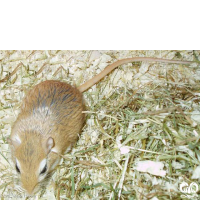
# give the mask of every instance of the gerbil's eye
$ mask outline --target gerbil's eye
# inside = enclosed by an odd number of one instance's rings
[[[16,170],[19,174],[20,172],[18,165],[16,163],[15,168],[16,166]]]
[[[47,164],[46,164],[42,171],[41,170],[40,174],[44,174],[47,170]]]

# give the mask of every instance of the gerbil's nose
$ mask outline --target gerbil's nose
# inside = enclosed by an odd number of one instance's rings
[[[30,173],[29,173],[24,174],[26,175],[22,174],[21,179],[22,186],[28,196],[32,196],[36,191],[35,191],[37,187],[36,188],[37,184],[37,179],[35,175]]]
[[[34,195],[33,194],[35,186],[29,186],[27,187],[26,188],[26,192],[28,196]]]

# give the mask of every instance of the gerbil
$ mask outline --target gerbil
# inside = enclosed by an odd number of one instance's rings
[[[17,172],[21,181],[21,185],[28,194],[31,195],[35,193],[45,182],[50,177],[60,160],[60,154],[64,154],[67,149],[76,141],[84,122],[84,114],[81,113],[84,109],[82,93],[100,80],[118,66],[124,64],[136,61],[147,61],[183,64],[188,64],[193,63],[188,61],[179,61],[154,58],[136,57],[134,58],[129,58],[118,61],[106,67],[101,73],[77,88],[73,87],[66,83],[51,80],[42,82],[31,89],[23,100],[20,113],[16,121],[13,126],[9,141],[11,149],[12,157]]]

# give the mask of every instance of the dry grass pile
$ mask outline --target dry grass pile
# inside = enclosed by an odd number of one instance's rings
[[[77,143],[70,154],[65,155],[46,191],[42,191],[36,198],[45,199],[110,199],[181,199],[185,195],[193,195],[193,199],[198,199],[200,193],[185,193],[180,191],[180,186],[184,181],[189,185],[193,182],[197,184],[200,177],[200,95],[200,68],[198,64],[184,65],[157,63],[137,62],[121,66],[115,70],[108,76],[84,93],[87,117],[85,125]],[[80,85],[101,71],[109,64],[119,59],[139,56],[158,57],[194,61],[200,58],[200,51],[0,51],[0,85],[1,89],[0,104],[0,195],[4,197],[24,195],[19,193],[14,181],[16,174],[10,159],[10,153],[6,139],[10,135],[12,125],[19,111],[21,101],[28,89],[44,80],[50,79],[61,80],[73,85]]]

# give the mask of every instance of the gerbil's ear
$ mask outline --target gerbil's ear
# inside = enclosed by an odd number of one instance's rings
[[[54,145],[54,141],[52,137],[49,137],[47,140],[46,145],[47,153],[49,153],[53,147]]]
[[[13,139],[9,138],[7,140],[9,145],[13,146],[15,149],[21,144],[21,141],[19,137],[18,136]]]

